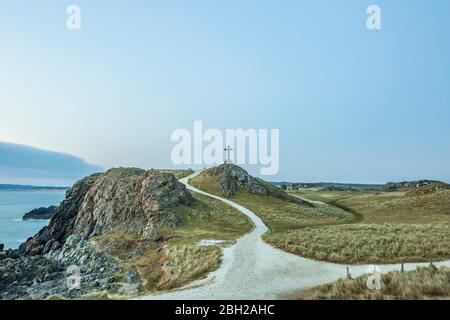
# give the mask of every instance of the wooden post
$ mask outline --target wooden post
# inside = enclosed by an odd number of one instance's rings
[[[401,262],[401,272],[404,272],[404,262]]]
[[[346,268],[347,272],[347,279],[351,279],[351,276],[348,265]]]

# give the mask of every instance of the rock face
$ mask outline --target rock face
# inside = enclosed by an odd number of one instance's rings
[[[180,222],[178,216],[168,213],[169,209],[182,205],[190,205],[194,199],[186,189],[172,174],[159,172],[155,170],[145,171],[140,169],[128,168],[126,169],[112,169],[103,174],[95,174],[79,181],[66,193],[66,198],[57,209],[47,228],[43,229],[35,236],[19,247],[19,253],[28,255],[43,254],[61,247],[69,235],[77,235],[84,239],[113,232],[122,232],[134,234],[145,237],[158,236],[152,232],[154,227],[164,225],[177,226]]]
[[[36,209],[33,210],[27,213],[23,216],[23,220],[48,220],[52,218],[55,213],[55,211],[57,207],[55,206],[51,206],[47,208],[44,207]]]
[[[286,192],[263,181],[255,178],[250,175],[242,168],[238,166],[229,164],[225,164],[206,170],[205,174],[217,177],[218,179],[219,185],[225,196],[229,197],[235,194],[238,189],[242,188],[250,193],[260,195],[271,195],[276,197],[285,198],[288,196]]]
[[[2,252],[0,256],[0,299],[10,299],[23,298],[42,299],[52,295],[75,297],[97,290],[120,290],[118,286],[123,280],[117,282],[115,278],[121,267],[119,262],[94,246],[95,241],[89,241],[94,237],[124,234],[145,238],[151,241],[161,241],[161,236],[156,230],[158,226],[174,227],[180,224],[181,220],[172,209],[181,206],[189,206],[193,201],[192,196],[173,174],[160,172],[155,170],[146,171],[132,168],[109,169],[106,173],[92,175],[79,181],[67,191],[65,200],[54,211],[54,215],[49,224],[33,237],[30,238],[15,251]],[[82,274],[80,290],[69,290],[67,286],[67,269],[73,265],[79,267]],[[132,283],[133,290],[124,291],[134,292],[139,289],[139,285]],[[127,279],[132,279],[131,272]]]

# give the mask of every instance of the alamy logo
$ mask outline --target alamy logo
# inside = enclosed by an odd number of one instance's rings
[[[367,271],[370,275],[367,280],[366,285],[367,283],[367,288],[371,290],[381,290],[382,286],[382,282],[381,271],[379,267],[374,265],[368,267]]]
[[[69,275],[66,280],[66,284],[69,291],[74,290],[79,290],[81,287],[81,270],[78,266],[74,265],[70,265],[67,270],[67,274]]]
[[[367,9],[367,14],[369,14],[369,16],[367,19],[367,28],[370,30],[381,30],[381,9],[379,6],[375,5],[370,5]]]
[[[184,164],[189,165],[193,164],[198,165],[218,165],[224,163],[224,158],[226,154],[225,163],[231,163],[235,162],[240,165],[248,164],[251,165],[260,165],[260,174],[268,176],[277,174],[279,170],[279,141],[280,133],[279,129],[270,129],[270,142],[269,139],[269,129],[227,129],[224,134],[218,129],[211,128],[203,131],[203,121],[194,121],[193,137],[188,129],[177,129],[172,132],[171,140],[178,143],[173,148],[171,154],[171,160],[176,165]]]
[[[67,29],[72,30],[80,30],[81,28],[81,10],[79,6],[77,5],[72,5],[68,6],[66,11],[69,16],[66,23]]]

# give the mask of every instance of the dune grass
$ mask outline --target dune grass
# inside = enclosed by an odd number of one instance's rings
[[[301,290],[287,295],[282,298],[293,300],[379,300],[407,300],[430,299],[450,299],[450,268],[445,267],[437,268],[433,266],[418,268],[414,271],[405,272],[397,271],[386,274],[381,276],[381,290],[370,290],[367,285],[368,274],[354,279],[341,279],[333,283],[324,285],[308,290]]]
[[[221,253],[219,248],[215,246],[204,246],[200,247],[192,244],[169,244],[163,247],[163,258],[165,262],[162,264],[161,269],[162,273],[156,287],[160,289],[170,289],[184,285],[195,279],[199,278],[211,271],[217,269],[219,265]]]
[[[344,225],[329,226],[318,228],[305,228],[281,234],[270,235],[269,242],[286,251],[317,260],[323,260],[336,263],[385,263],[430,261],[430,259],[444,259],[450,257],[450,248],[449,244],[450,234],[450,224],[426,224],[422,225],[406,224],[385,224],[381,225],[369,224],[352,224]]]

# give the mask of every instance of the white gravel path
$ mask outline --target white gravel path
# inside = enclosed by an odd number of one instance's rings
[[[281,294],[287,293],[299,289],[304,289],[337,280],[346,276],[346,265],[341,265],[316,261],[288,253],[273,247],[263,241],[261,236],[267,232],[268,228],[256,214],[246,208],[227,199],[212,195],[188,185],[188,180],[201,172],[197,172],[189,177],[180,180],[190,190],[219,200],[237,209],[250,218],[255,227],[251,232],[242,237],[233,245],[224,249],[220,267],[215,271],[210,273],[206,279],[198,280],[183,288],[162,294],[141,297],[141,299],[161,299],[186,300],[221,299],[231,300],[236,299],[255,299],[259,300],[279,298]],[[367,272],[372,265],[350,265],[350,273],[355,277]],[[400,264],[378,265],[382,273],[400,269]],[[425,266],[429,263],[409,263],[404,265],[405,270],[412,270],[419,266]],[[434,263],[438,266],[443,265],[450,266],[450,260]]]

